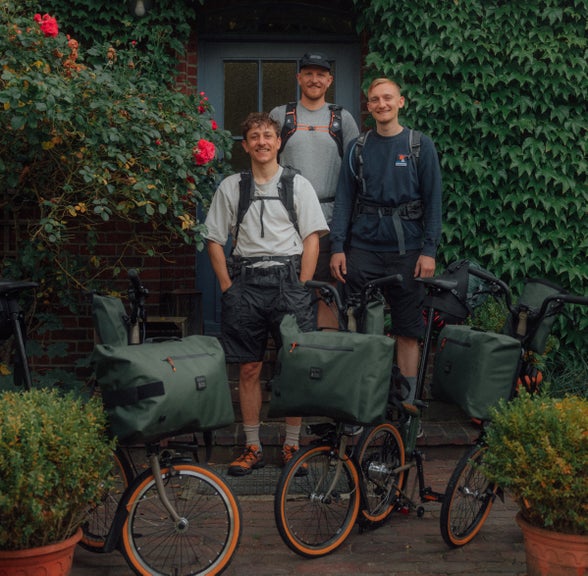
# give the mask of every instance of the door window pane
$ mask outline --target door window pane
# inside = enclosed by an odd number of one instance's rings
[[[296,79],[297,65],[297,61],[264,61],[262,64],[262,96],[263,110],[270,112],[274,107],[297,99],[297,84]]]
[[[241,123],[250,112],[258,110],[259,74],[258,61],[227,61],[224,65],[224,78],[225,82],[224,97],[224,128],[231,131],[232,135],[240,137],[241,133]]]

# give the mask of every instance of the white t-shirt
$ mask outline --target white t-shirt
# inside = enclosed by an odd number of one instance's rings
[[[293,183],[294,195],[294,207],[297,217],[299,234],[291,221],[287,209],[278,197],[278,185],[283,169],[281,166],[273,179],[265,184],[255,183],[255,196],[277,197],[252,201],[242,220],[233,254],[243,257],[280,256],[300,255],[303,251],[303,240],[309,235],[316,232],[321,236],[326,235],[329,230],[316,194],[310,182],[299,174],[295,175]],[[204,237],[224,246],[230,236],[235,237],[235,230],[239,200],[239,190],[240,174],[235,174],[223,179],[214,196],[205,223],[207,231]]]

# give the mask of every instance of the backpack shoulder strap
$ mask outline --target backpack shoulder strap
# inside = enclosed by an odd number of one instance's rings
[[[233,243],[233,249],[236,245],[240,227],[244,217],[253,199],[255,188],[251,170],[247,170],[242,172],[241,171],[239,185],[239,199],[237,213],[237,218]]]
[[[296,112],[297,102],[290,102],[286,104],[286,109],[284,122],[282,127],[280,136],[281,138],[281,143],[280,148],[278,154],[282,152],[285,146],[287,141],[297,129],[297,119]]]
[[[284,166],[280,180],[279,193],[280,199],[287,210],[289,217],[297,232],[299,232],[298,222],[294,204],[294,177],[301,172],[300,171],[290,166]]]
[[[409,133],[409,144],[411,157],[413,158],[417,167],[419,162],[420,155],[421,139],[422,133],[419,131],[411,129]]]
[[[342,106],[334,104],[330,104],[329,107],[330,112],[329,133],[337,144],[340,157],[343,157],[344,150],[343,147],[342,113]]]
[[[361,181],[363,177],[363,155],[362,157],[363,148],[371,130],[366,131],[361,133],[356,140],[352,152],[349,156],[350,169],[352,173],[358,181]]]

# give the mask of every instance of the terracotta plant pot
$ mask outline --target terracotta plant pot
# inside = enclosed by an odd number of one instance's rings
[[[17,574],[21,576],[36,576],[40,574],[47,576],[66,576],[70,574],[72,566],[75,547],[82,536],[82,531],[80,528],[75,535],[61,542],[37,548],[14,551],[0,551],[0,576],[13,576]]]
[[[526,556],[527,576],[588,576],[588,535],[577,535],[560,533],[543,529],[530,525],[519,512],[515,518],[523,533]]]

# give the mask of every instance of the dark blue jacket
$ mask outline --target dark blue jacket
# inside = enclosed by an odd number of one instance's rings
[[[404,203],[421,199],[423,208],[423,217],[418,220],[402,220],[406,250],[420,249],[423,255],[435,257],[441,236],[441,175],[438,157],[434,144],[429,137],[422,135],[418,171],[415,163],[409,156],[409,130],[405,127],[400,134],[392,137],[379,136],[375,130],[370,132],[363,147],[363,172],[369,202],[378,205],[396,207]],[[363,213],[353,217],[356,195],[362,192],[356,177],[358,171],[354,152],[356,139],[347,149],[340,173],[331,228],[331,253],[343,252],[347,241],[349,246],[370,251],[399,252],[398,238],[390,215],[374,213]]]

